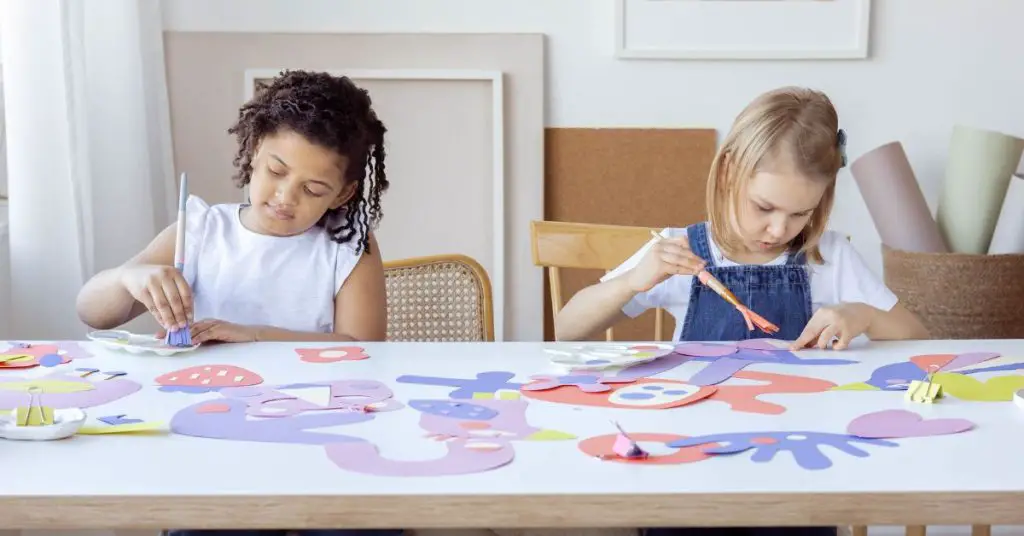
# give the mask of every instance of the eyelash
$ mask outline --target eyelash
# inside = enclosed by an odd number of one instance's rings
[[[764,207],[760,205],[756,205],[759,211],[766,213],[772,212],[774,209]],[[808,216],[812,213],[810,212],[794,214],[793,217],[800,218]]]
[[[322,194],[314,192],[307,187],[305,187],[304,190],[306,193],[314,197],[320,198],[325,196],[327,194]],[[279,172],[273,169],[268,167],[269,172],[276,177],[280,177],[284,176],[284,173]]]

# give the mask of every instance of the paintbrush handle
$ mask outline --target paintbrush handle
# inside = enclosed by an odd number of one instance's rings
[[[699,280],[713,290],[728,302],[736,307],[742,307],[742,304],[735,295],[716,278],[706,271],[701,271],[698,275]]]
[[[176,239],[174,259],[175,266],[179,271],[183,271],[184,267],[184,258],[186,223],[186,206],[188,193],[187,174],[182,172],[180,181],[178,215],[176,229]]]

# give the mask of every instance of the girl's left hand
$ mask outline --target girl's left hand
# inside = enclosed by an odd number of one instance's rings
[[[821,349],[826,349],[832,342],[832,348],[838,350],[844,349],[849,345],[850,341],[868,330],[871,324],[872,314],[872,308],[865,303],[843,303],[832,306],[822,307],[813,316],[798,339],[791,345],[791,351],[815,346]]]
[[[234,343],[255,342],[257,333],[254,327],[236,324],[214,319],[204,319],[196,322],[191,326],[191,336],[193,344],[218,341]]]

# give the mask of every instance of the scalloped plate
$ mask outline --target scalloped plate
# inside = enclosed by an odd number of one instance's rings
[[[192,351],[199,348],[200,344],[184,347],[168,346],[164,340],[151,335],[134,334],[123,330],[101,330],[88,333],[88,338],[92,341],[112,349],[124,351],[135,354],[152,353],[162,356],[169,356]]]

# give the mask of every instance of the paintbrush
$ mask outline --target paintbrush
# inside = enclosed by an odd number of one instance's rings
[[[779,331],[778,327],[766,319],[746,307],[727,287],[711,274],[704,269],[697,273],[697,278],[700,282],[713,290],[720,296],[735,307],[741,313],[747,325],[749,331],[753,331],[756,327],[769,334],[773,334]],[[659,241],[663,240],[662,236],[653,230],[649,231],[653,237]]]
[[[180,179],[180,183],[178,217],[176,229],[176,239],[174,259],[175,268],[183,274],[184,270],[185,227],[186,223],[186,205],[188,193],[187,174],[182,172]],[[184,347],[192,345],[190,325],[186,324],[184,328],[178,329],[174,331],[168,330],[165,341],[168,346]]]

